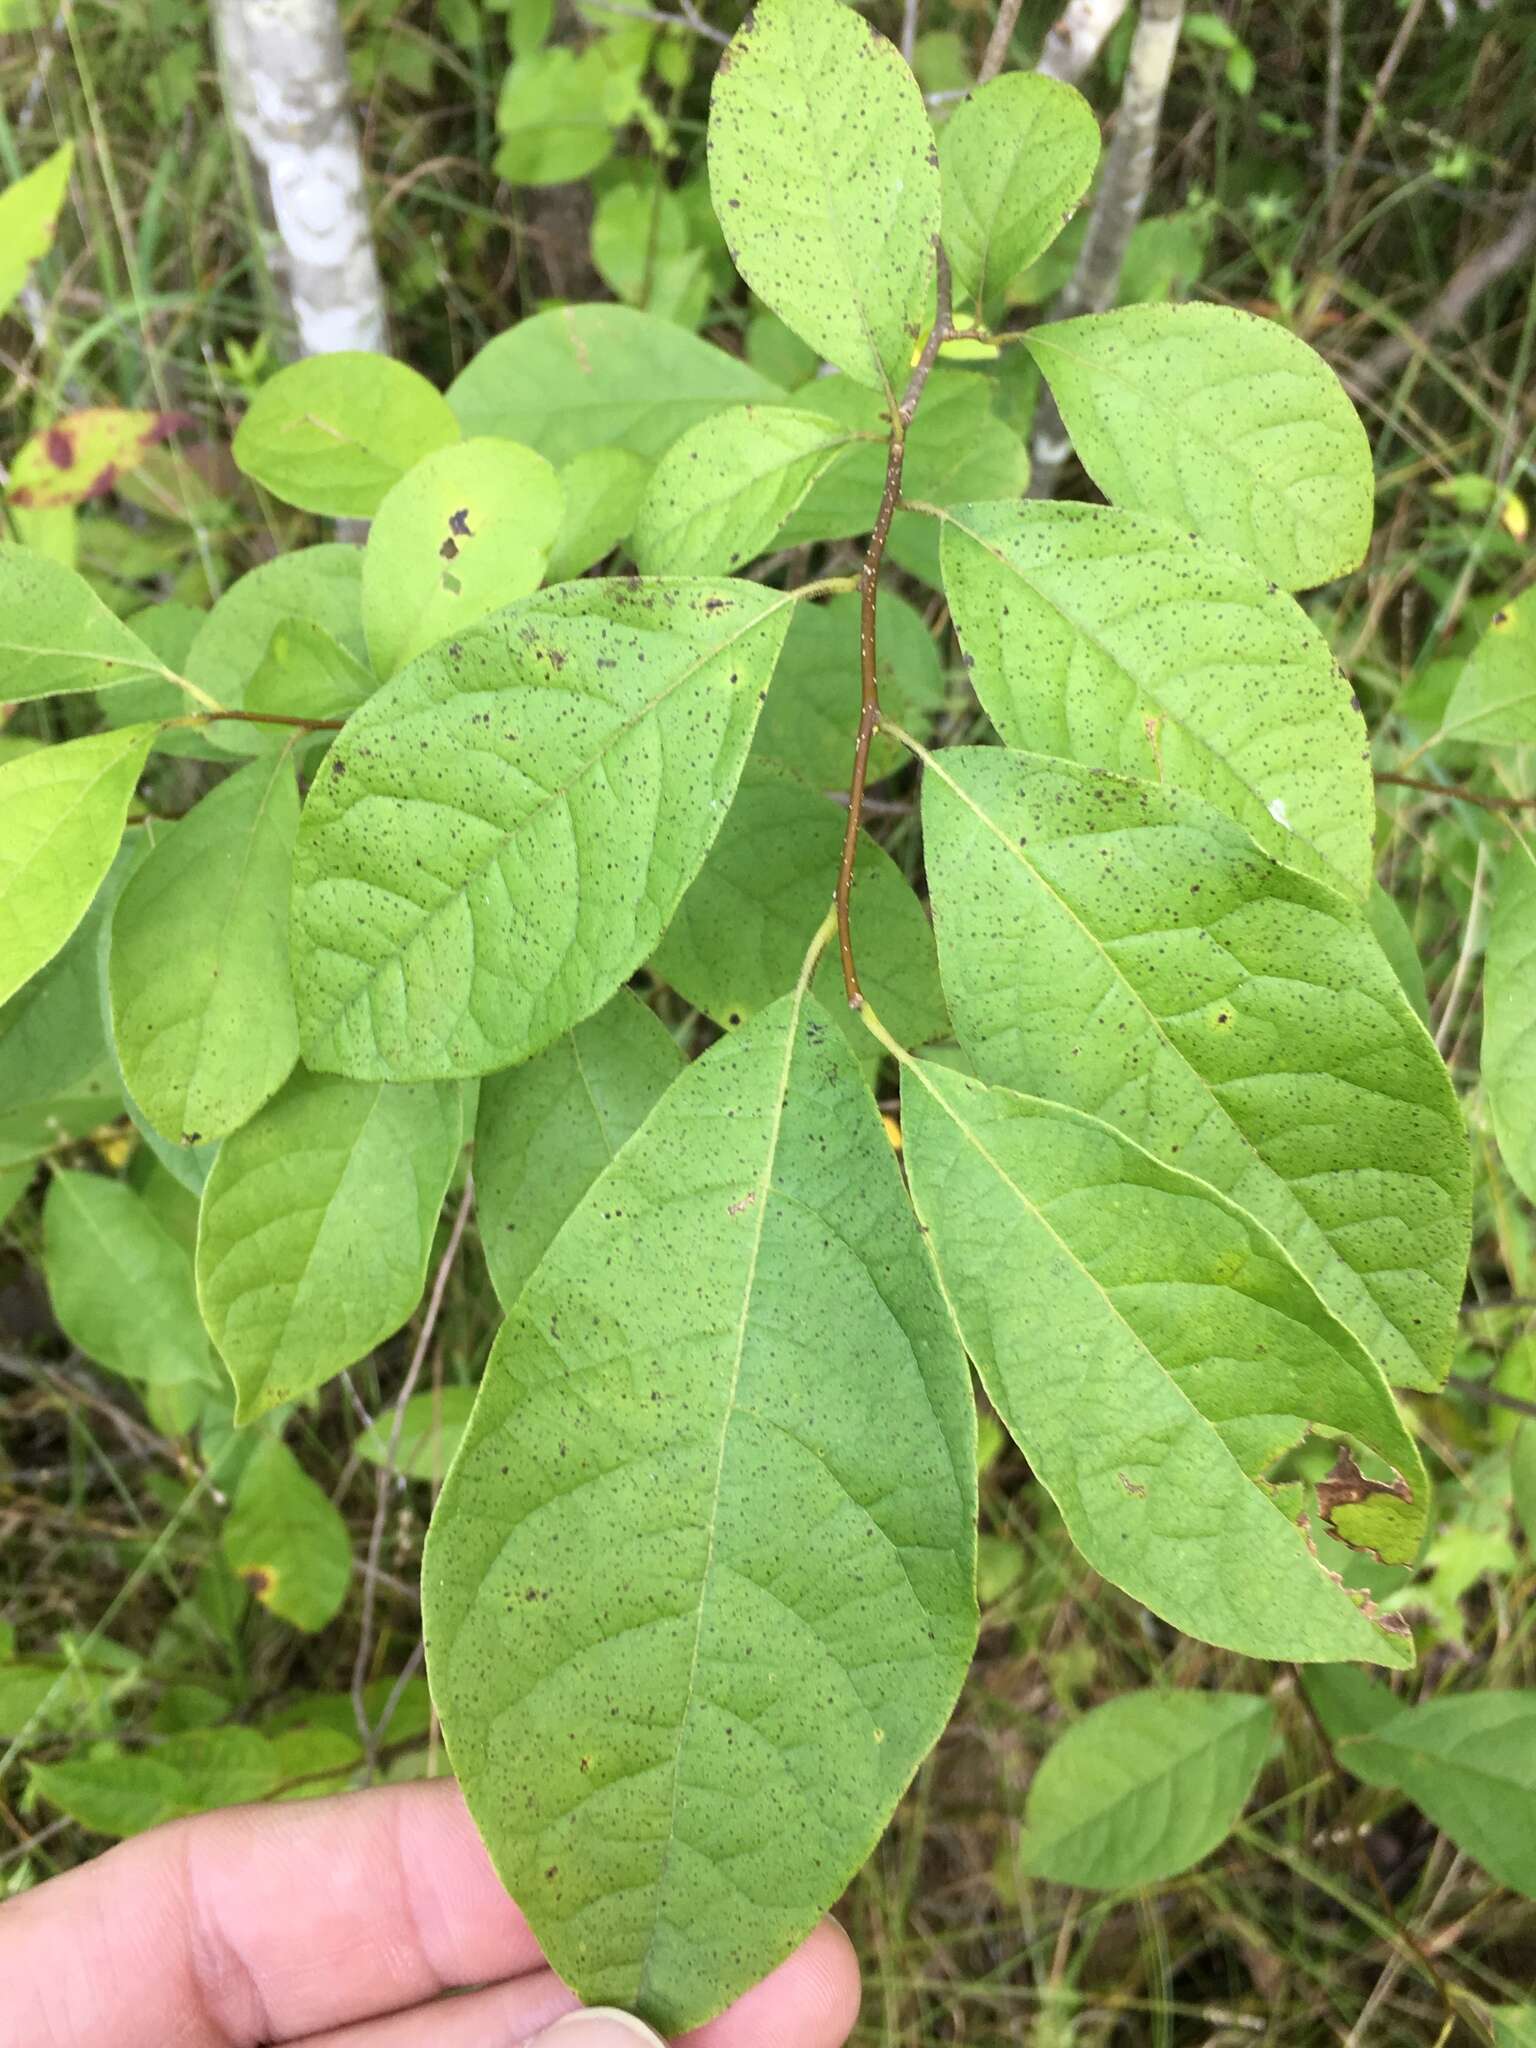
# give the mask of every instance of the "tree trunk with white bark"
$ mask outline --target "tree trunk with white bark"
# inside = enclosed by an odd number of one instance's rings
[[[276,244],[273,268],[292,313],[298,349],[304,355],[350,350],[388,352],[384,295],[371,233],[346,57],[336,0],[215,0],[214,12],[227,107],[267,187]]]

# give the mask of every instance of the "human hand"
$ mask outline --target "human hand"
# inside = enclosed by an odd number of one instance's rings
[[[0,2048],[254,2048],[301,2042],[305,2048],[525,2048],[642,2048],[657,2037],[626,2016],[587,2013],[547,1967],[526,1923],[495,1877],[454,1783],[439,1781],[297,1803],[239,1808],[156,1829],[0,1907]],[[691,2048],[841,2048],[857,2015],[858,1975],[851,1947],[836,1924],[826,1921],[790,1959],[722,2016],[686,2038]],[[448,2000],[442,1992],[480,1986]]]

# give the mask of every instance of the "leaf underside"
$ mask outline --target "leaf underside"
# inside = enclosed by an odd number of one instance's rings
[[[591,1999],[635,2009],[668,2033],[703,2021],[763,1975],[807,1933],[859,1865],[954,1703],[974,1643],[974,1414],[963,1361],[938,1300],[880,1120],[839,1034],[810,997],[793,993],[688,1068],[580,1205],[525,1288],[493,1351],[473,1419],[433,1520],[422,1579],[429,1668],[458,1776],[496,1864],[557,1968]]]

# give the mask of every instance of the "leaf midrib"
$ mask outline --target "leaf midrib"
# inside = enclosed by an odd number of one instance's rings
[[[653,1888],[659,1901],[664,1894],[675,1842],[683,1760],[694,1710],[705,1613],[715,1558],[726,1454],[741,1379],[749,1320],[769,1205],[769,1191],[779,1147],[801,1017],[810,978],[803,972],[792,994],[785,1030],[785,1049],[776,1092],[772,1125],[754,1201],[754,1230],[739,1319],[730,1382],[725,1392],[707,1525],[705,1562],[700,1576],[695,1625],[678,1737],[671,1765],[672,1780],[662,1861]],[[653,1915],[640,1963],[635,2002],[643,2003],[650,1986],[655,1955],[657,1915]]]

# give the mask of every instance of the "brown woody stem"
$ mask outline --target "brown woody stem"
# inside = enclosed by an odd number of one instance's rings
[[[1380,771],[1374,775],[1375,784],[1401,787],[1471,804],[1498,813],[1536,808],[1536,796],[1490,796],[1481,794],[1461,785],[1447,784],[1394,772]]]
[[[860,614],[860,713],[848,799],[848,817],[835,894],[835,906],[840,959],[848,1004],[856,1011],[864,1006],[852,949],[850,922],[850,892],[864,805],[870,747],[881,720],[877,673],[878,651],[876,605],[880,572],[893,515],[899,499],[907,433],[942,343],[949,338],[952,322],[951,282],[947,257],[936,239],[936,306],[934,322],[892,418],[885,479],[881,500],[859,576]]]

